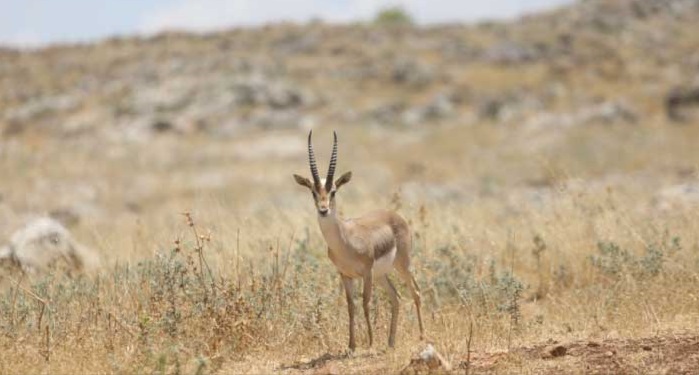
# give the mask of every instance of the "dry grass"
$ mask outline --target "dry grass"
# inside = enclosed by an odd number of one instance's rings
[[[110,264],[94,274],[67,280],[58,275],[6,285],[2,296],[0,373],[164,373],[373,372],[402,370],[419,344],[414,311],[404,298],[397,349],[386,352],[387,301],[379,297],[377,312],[378,342],[374,350],[361,349],[352,357],[340,356],[346,345],[346,310],[335,271],[326,257],[307,193],[295,188],[290,174],[306,170],[303,151],[294,156],[262,161],[236,158],[234,151],[251,140],[216,143],[195,139],[184,142],[166,138],[154,141],[147,151],[103,147],[99,157],[90,148],[77,148],[66,154],[60,142],[17,139],[11,145],[17,156],[1,160],[5,176],[24,168],[30,173],[8,181],[4,199],[16,207],[49,207],[62,196],[24,195],[48,185],[85,184],[95,187],[104,214],[73,229],[100,251]],[[376,207],[395,206],[411,223],[415,233],[414,264],[425,302],[429,339],[455,365],[466,363],[469,328],[473,323],[471,350],[475,367],[486,353],[512,352],[490,365],[499,371],[537,372],[543,367],[514,350],[542,342],[641,337],[696,332],[699,306],[694,289],[699,261],[698,215],[692,206],[680,205],[668,210],[656,209],[652,200],[660,187],[683,180],[675,170],[697,158],[690,141],[693,128],[585,128],[568,134],[552,149],[530,153],[530,144],[510,142],[512,135],[495,128],[479,126],[467,129],[443,128],[424,140],[411,142],[409,134],[389,139],[360,129],[341,131],[340,169],[352,168],[356,178],[340,195],[342,212],[351,216]],[[439,186],[456,186],[453,195],[431,197],[397,188],[413,181],[431,181]],[[325,160],[328,152],[320,146],[327,131],[318,131],[318,158]],[[581,363],[566,361],[562,367],[577,372]],[[191,226],[181,212],[191,211],[197,226]],[[304,134],[292,134],[302,146]],[[650,156],[642,150],[656,148]]]

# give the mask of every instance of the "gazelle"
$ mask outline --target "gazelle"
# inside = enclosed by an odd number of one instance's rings
[[[421,302],[419,288],[410,270],[410,255],[412,244],[411,231],[406,221],[395,212],[383,210],[375,211],[360,217],[346,220],[339,217],[336,210],[336,191],[351,180],[352,172],[347,172],[335,181],[334,176],[337,160],[337,134],[333,132],[334,139],[331,158],[326,178],[322,181],[319,176],[311,140],[312,130],[308,136],[308,149],[310,169],[313,180],[294,174],[297,183],[309,189],[312,193],[318,215],[318,220],[322,234],[328,246],[328,256],[340,273],[347,300],[349,317],[349,347],[352,351],[356,348],[355,329],[354,280],[361,278],[363,282],[363,308],[368,330],[369,346],[373,345],[373,335],[369,312],[373,284],[375,280],[384,287],[389,296],[392,309],[390,331],[388,341],[389,347],[394,347],[399,309],[399,294],[387,275],[395,268],[410,290],[416,307],[421,339],[425,338],[421,314]]]

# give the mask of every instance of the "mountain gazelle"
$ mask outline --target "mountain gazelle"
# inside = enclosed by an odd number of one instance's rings
[[[412,244],[411,231],[406,221],[395,212],[383,210],[374,211],[358,218],[343,219],[338,216],[336,209],[336,191],[350,181],[352,175],[349,171],[334,181],[334,176],[337,160],[337,134],[333,132],[334,139],[331,158],[326,178],[322,181],[319,176],[311,140],[312,130],[308,136],[308,151],[310,168],[313,181],[295,174],[294,177],[297,183],[308,188],[312,193],[318,215],[318,220],[322,234],[328,246],[328,256],[340,273],[347,300],[349,317],[349,349],[353,351],[356,347],[355,330],[354,280],[361,278],[363,282],[363,308],[368,331],[369,346],[373,345],[373,334],[369,311],[373,285],[375,281],[384,287],[390,299],[391,307],[391,319],[388,343],[389,347],[394,347],[399,309],[399,300],[400,296],[388,276],[393,268],[407,285],[412,295],[416,309],[420,332],[420,338],[424,339],[424,330],[421,315],[421,304],[419,287],[410,270],[410,255]]]

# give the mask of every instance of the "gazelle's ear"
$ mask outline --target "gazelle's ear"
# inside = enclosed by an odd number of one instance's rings
[[[345,173],[335,182],[336,189],[338,189],[343,185],[347,183],[351,180],[352,174],[352,172],[350,171]]]
[[[300,185],[304,186],[312,190],[312,184],[310,180],[306,178],[296,174],[294,174],[295,181]]]

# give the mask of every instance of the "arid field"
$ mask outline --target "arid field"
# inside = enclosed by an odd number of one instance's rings
[[[283,24],[205,34],[164,34],[149,38],[117,38],[93,44],[56,46],[37,50],[0,50],[0,246],[34,216],[49,215],[63,223],[75,239],[98,255],[100,263],[78,274],[55,269],[31,275],[9,269],[0,276],[0,374],[232,374],[427,373],[415,356],[430,342],[447,363],[435,372],[462,373],[692,374],[699,370],[699,99],[671,107],[669,97],[699,91],[699,1],[590,1],[506,22],[431,27],[373,24]],[[373,302],[374,346],[369,349],[362,315],[358,314],[358,350],[347,353],[348,313],[338,273],[328,257],[310,192],[294,183],[293,173],[310,177],[305,140],[311,128],[321,174],[327,169],[334,129],[339,137],[338,175],[351,169],[353,180],[336,194],[341,214],[350,218],[375,209],[394,209],[407,219],[413,231],[413,269],[421,289],[427,339],[420,342],[415,311],[406,288],[395,278],[402,296],[396,349],[387,348],[389,304],[380,287]]]

